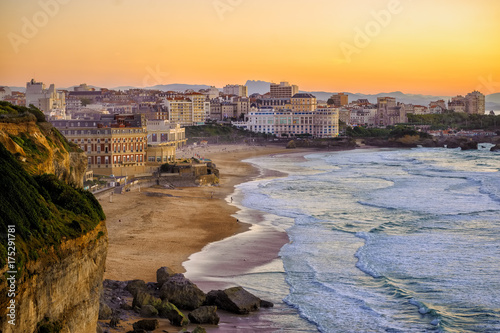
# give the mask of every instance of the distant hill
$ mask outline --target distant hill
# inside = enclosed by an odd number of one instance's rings
[[[357,93],[343,92],[349,96],[349,102],[354,101],[360,99],[366,99],[373,104],[377,103],[377,98],[382,97],[392,97],[396,98],[398,102],[409,103],[416,105],[428,105],[432,101],[443,99],[447,102],[450,97],[448,96],[434,96],[428,95],[410,94],[406,94],[399,91],[394,92],[383,93],[373,94],[367,94]],[[318,100],[322,100],[325,101],[329,99],[334,92],[314,92],[309,92],[316,96]]]
[[[486,102],[489,103],[495,103],[500,104],[500,93],[495,93],[486,96]]]
[[[25,93],[26,89],[26,87],[18,87],[14,86],[10,86],[8,87],[12,90],[10,91],[16,91],[20,92]]]

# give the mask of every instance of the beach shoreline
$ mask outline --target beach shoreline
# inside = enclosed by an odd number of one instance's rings
[[[198,155],[212,160],[220,171],[220,185],[171,189],[164,189],[155,187],[113,196],[112,203],[104,198],[100,200],[107,217],[109,244],[105,275],[105,279],[121,281],[140,279],[146,282],[156,282],[156,269],[166,266],[179,273],[186,273],[187,266],[187,276],[205,292],[215,289],[223,289],[235,284],[224,282],[223,277],[242,273],[277,259],[281,247],[289,241],[285,232],[258,227],[254,222],[262,218],[262,213],[257,211],[243,210],[240,204],[242,194],[235,190],[235,186],[259,178],[275,178],[285,175],[271,170],[261,170],[253,165],[242,160],[276,154],[286,154],[312,151],[308,149],[288,150],[282,147],[271,147],[236,145],[218,145],[183,149],[177,154],[179,159]],[[227,332],[234,331],[235,327],[249,327],[258,322],[262,332],[271,332],[277,330],[260,318],[258,313],[251,315],[244,324],[239,317],[221,311],[221,321],[219,326],[207,327],[208,331]],[[230,242],[233,235],[238,235],[239,245],[231,248],[229,255],[222,254],[214,256],[211,262],[192,261],[192,257],[200,253],[206,248],[222,243],[224,250],[224,242]],[[167,320],[160,320],[162,328],[171,328]],[[122,324],[128,327],[136,318]],[[230,260],[221,260],[223,255]],[[199,267],[193,268],[193,263]],[[234,216],[239,216],[240,221]]]
[[[105,279],[125,281],[135,279],[142,279],[148,282],[155,281],[157,268],[167,266],[180,273],[184,273],[185,269],[182,265],[191,255],[200,251],[209,244],[248,230],[251,225],[236,221],[233,215],[240,209],[231,203],[230,199],[236,185],[252,180],[259,176],[259,170],[250,164],[241,161],[253,157],[281,153],[290,153],[286,148],[236,145],[221,145],[186,150],[182,152],[180,158],[192,156],[201,152],[207,153],[220,170],[220,186],[210,186],[167,189],[154,187],[112,196],[112,202],[102,197],[100,201],[106,214],[109,237],[109,246],[106,266]]]

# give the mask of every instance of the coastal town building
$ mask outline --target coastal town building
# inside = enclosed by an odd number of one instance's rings
[[[257,98],[255,102],[255,106],[259,108],[273,108],[277,110],[291,109],[291,98]]]
[[[146,120],[147,140],[148,146],[156,146],[163,145],[172,146],[177,148],[181,148],[186,144],[187,140],[185,136],[185,128],[181,128],[180,124],[175,124],[171,123],[167,120],[162,120],[157,119],[153,120]]]
[[[248,97],[248,90],[247,86],[243,85],[225,85],[227,86],[223,87],[223,94],[228,95],[235,95],[241,97]]]
[[[291,110],[295,112],[300,112],[313,111],[317,109],[317,100],[315,96],[309,93],[298,93],[294,95],[293,95],[290,101],[291,106]]]
[[[350,114],[349,125],[358,126],[374,126],[375,124],[375,119],[377,111],[377,109],[375,108],[355,108],[351,110]]]
[[[339,107],[348,105],[349,104],[348,99],[348,95],[347,95],[343,93],[337,93],[339,94],[335,94],[330,97],[331,102],[335,107]]]
[[[465,96],[465,109],[466,113],[471,114],[477,114],[484,115],[485,113],[485,96],[481,93],[478,91],[473,91]]]
[[[457,96],[452,98],[451,101],[448,102],[448,109],[454,112],[465,112],[466,110],[466,101],[465,97],[459,95]]]
[[[69,141],[77,145],[87,154],[88,162],[88,168],[92,170],[96,175],[102,175],[129,176],[144,173],[146,169],[147,134],[144,116],[138,115],[101,115],[100,120],[53,120],[52,123]]]
[[[299,89],[297,85],[291,85],[287,82],[282,82],[279,84],[271,83],[270,86],[270,98],[290,98],[294,96],[295,94],[299,93]]]
[[[431,101],[429,105],[429,108],[434,108],[432,107],[438,106],[442,109],[440,110],[446,110],[447,108],[446,104],[444,100],[439,100],[437,101]]]
[[[0,86],[0,100],[2,100],[6,97],[11,95],[12,93],[11,89],[8,87],[4,86]]]
[[[376,122],[377,126],[385,126],[394,125],[398,123],[404,122],[404,118],[401,113],[401,106],[398,106],[396,102],[396,98],[390,97],[377,97],[377,107]]]
[[[248,113],[250,109],[250,99],[248,98],[233,96],[232,97],[226,96],[226,99],[221,97],[210,101],[210,113],[208,119],[213,120],[220,121],[228,119],[244,119]]]
[[[165,98],[163,103],[167,110],[168,120],[172,123],[178,123],[184,126],[203,125],[210,114],[210,103],[205,95],[197,92],[192,92],[184,94],[173,94]]]
[[[249,112],[248,118],[247,129],[253,132],[272,134],[281,137],[291,137],[305,135],[309,135],[315,137],[325,138],[338,136],[338,119],[339,114],[337,108],[325,107],[310,111],[276,110],[272,108],[253,109]]]
[[[66,99],[64,93],[56,91],[54,84],[51,84],[47,89],[42,82],[37,82],[33,79],[26,83],[26,92],[25,96],[26,100],[26,106],[33,105],[38,108],[50,119],[65,119],[66,115]]]
[[[211,87],[207,89],[203,89],[199,90],[199,92],[205,95],[210,100],[217,98],[220,96],[220,92],[219,89],[214,86],[211,86]]]

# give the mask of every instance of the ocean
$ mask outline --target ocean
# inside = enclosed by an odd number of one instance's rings
[[[246,160],[262,170],[277,171],[287,175],[279,178],[262,178],[238,185],[234,194],[235,202],[242,210],[234,216],[241,221],[256,223],[249,231],[209,245],[185,263],[188,278],[198,267],[205,265],[201,271],[213,273],[211,279],[241,286],[260,297],[275,303],[273,310],[265,310],[238,328],[234,328],[234,332],[465,332],[500,332],[500,154],[489,152],[490,144],[482,144],[483,149],[467,151],[439,148],[391,149],[362,149],[347,151],[273,155]],[[259,236],[286,231],[290,241],[281,248],[277,258],[248,272],[219,276],[217,266],[222,261],[241,261],[259,245]],[[251,211],[261,212],[258,221],[253,222]]]
[[[286,177],[253,181],[239,185],[236,190],[242,195],[241,206],[266,213],[261,226],[285,231],[291,241],[281,249],[279,259],[232,280],[260,296],[264,295],[278,304],[276,310],[268,316],[278,331],[307,332],[500,332],[500,154],[485,150],[472,151],[438,148],[417,148],[408,150],[368,149],[334,152],[269,156],[246,160],[262,169],[274,170],[286,173]]]

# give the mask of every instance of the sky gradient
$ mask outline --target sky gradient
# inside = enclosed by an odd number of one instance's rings
[[[32,78],[57,87],[65,87],[82,83],[105,87],[130,86],[139,87],[175,83],[206,84],[221,87],[227,84],[244,84],[246,80],[285,81],[298,85],[301,90],[343,91],[365,93],[401,91],[408,93],[439,95],[465,94],[475,89],[487,94],[500,92],[500,29],[500,0],[360,0],[342,1],[320,0],[303,1],[289,0],[79,0],[2,0],[0,4],[2,47],[0,54],[0,85],[23,86]]]

